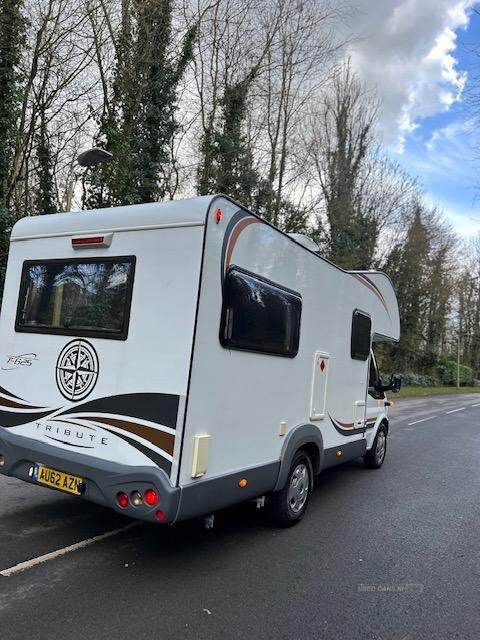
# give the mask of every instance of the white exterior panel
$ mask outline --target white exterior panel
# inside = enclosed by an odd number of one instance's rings
[[[220,205],[225,216],[219,224],[208,218],[197,331],[195,343],[180,483],[202,482],[190,477],[193,438],[197,432],[211,435],[209,464],[205,479],[279,460],[284,438],[279,436],[279,424],[285,421],[287,432],[297,426],[311,422],[312,362],[316,352],[329,354],[328,369],[328,390],[323,411],[325,419],[314,422],[321,431],[325,449],[364,437],[365,407],[369,361],[352,360],[350,351],[352,315],[357,308],[372,317],[372,334],[385,332],[384,309],[371,286],[319,257],[258,218],[245,213],[246,218],[228,231],[230,221],[239,211],[238,205],[220,199],[212,209]],[[235,265],[299,293],[302,298],[302,312],[299,353],[293,358],[223,348],[218,338],[222,303],[222,276],[227,265]],[[391,315],[398,314],[396,302]]]
[[[72,248],[71,237],[96,224],[97,229],[119,225],[120,217],[111,210],[106,214],[61,214],[59,225],[54,225],[57,216],[46,216],[24,221],[14,229],[15,240],[11,246],[0,323],[0,384],[7,393],[0,395],[2,410],[17,414],[50,412],[46,417],[9,427],[12,432],[45,441],[61,449],[76,450],[86,455],[132,465],[154,465],[149,453],[166,462],[166,470],[175,481],[180,440],[178,433],[183,423],[183,411],[187,389],[204,230],[198,214],[194,224],[187,224],[191,215],[178,216],[177,224],[153,229],[113,232],[110,247]],[[73,338],[69,336],[14,331],[23,261],[31,260],[95,258],[134,256],[136,261],[127,340],[88,337],[84,338],[98,354],[99,370],[94,390],[82,402],[68,402],[56,383],[57,360],[61,351]],[[155,419],[155,405],[164,396],[168,402],[178,397],[177,424],[161,424],[161,410]],[[24,354],[35,354],[30,364],[6,365],[10,358]],[[12,407],[12,396],[17,396],[25,402],[25,408]],[[112,398],[120,398],[122,409],[116,409]],[[144,217],[138,223],[155,222]],[[47,231],[57,235],[45,237]],[[35,239],[21,240],[32,235]],[[136,222],[130,217],[128,225]],[[131,447],[131,440],[139,447]]]

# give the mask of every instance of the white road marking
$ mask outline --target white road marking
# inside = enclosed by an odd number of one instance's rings
[[[480,406],[480,403],[476,403],[478,404],[472,404],[471,407],[476,407]]]
[[[122,528],[115,529],[107,532],[54,551],[21,563],[0,571],[0,576],[9,577],[38,565],[75,551],[89,546],[95,543],[117,535],[139,525],[141,521],[136,521]]]
[[[460,407],[462,408],[459,408],[444,412],[447,414],[449,414],[460,411],[465,409],[465,407]]]
[[[408,422],[408,426],[410,426],[433,419],[437,417],[436,415],[425,418],[421,419],[420,419],[416,421],[409,423]]]

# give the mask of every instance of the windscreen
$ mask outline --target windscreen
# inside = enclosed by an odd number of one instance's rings
[[[79,336],[93,336],[123,339],[127,336],[135,261],[135,257],[119,257],[106,259],[81,259],[38,261],[31,261],[24,263],[18,308],[16,329],[20,331],[33,331],[43,333],[55,333]]]

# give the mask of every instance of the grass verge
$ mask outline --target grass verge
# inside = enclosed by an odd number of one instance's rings
[[[478,393],[480,394],[480,387],[466,387],[468,386],[457,388],[452,386],[432,387],[405,386],[401,388],[399,394],[390,394],[390,397],[397,397],[401,398],[412,397],[419,397],[435,395],[453,394]]]

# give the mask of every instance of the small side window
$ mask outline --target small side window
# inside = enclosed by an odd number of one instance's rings
[[[299,343],[301,308],[302,304],[300,295],[281,287],[274,283],[235,267],[229,270],[224,283],[224,296],[220,329],[220,341],[223,347],[265,353],[289,357],[293,357],[298,353]]]
[[[351,344],[351,355],[352,359],[365,361],[369,357],[371,342],[371,318],[361,311],[355,310],[352,319]]]
[[[384,399],[385,395],[383,391],[379,391],[378,389],[381,385],[381,381],[375,357],[373,351],[371,351],[370,356],[369,380],[369,384],[368,391],[369,395],[375,399]]]

